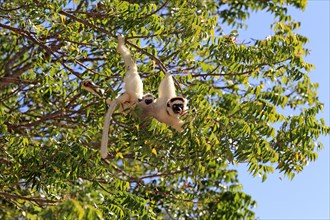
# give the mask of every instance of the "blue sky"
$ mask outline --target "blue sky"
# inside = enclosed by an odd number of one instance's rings
[[[299,174],[291,181],[286,178],[283,178],[283,174],[276,173],[269,175],[267,181],[262,183],[261,178],[253,177],[249,174],[245,165],[238,166],[239,174],[239,178],[244,187],[244,191],[252,196],[259,203],[255,209],[256,215],[259,219],[330,219],[329,202],[330,195],[329,190],[330,186],[329,181],[330,170],[329,136],[318,139],[324,144],[324,149],[319,152],[319,157],[316,162],[311,163]],[[311,55],[306,57],[306,61],[314,64],[316,68],[310,75],[312,82],[319,82],[319,98],[325,105],[324,112],[318,116],[325,119],[327,125],[329,125],[329,105],[330,84],[329,75],[330,70],[329,53],[330,49],[329,42],[329,26],[330,0],[310,0],[305,11],[299,11],[291,8],[289,12],[295,20],[301,21],[301,26],[299,33],[309,38],[310,42],[307,46],[311,51]],[[273,17],[268,14],[260,12],[256,14],[252,14],[248,22],[248,28],[244,33],[240,33],[239,40],[248,39],[252,37],[261,39],[273,33],[269,26],[273,21]]]

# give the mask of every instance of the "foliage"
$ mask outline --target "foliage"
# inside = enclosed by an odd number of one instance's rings
[[[264,1],[223,0],[219,1],[203,0],[182,1],[166,0],[157,1],[133,0],[78,1],[52,0],[16,0],[3,2],[0,9],[0,79],[0,172],[0,219],[24,218],[67,219],[140,218],[144,219],[169,218],[254,219],[254,214],[251,210],[256,203],[251,197],[243,192],[236,171],[229,168],[230,164],[247,163],[252,175],[261,175],[264,181],[268,174],[277,169],[291,178],[302,170],[305,165],[317,158],[317,152],[322,146],[317,140],[320,135],[330,134],[330,128],[316,115],[324,108],[317,95],[317,84],[311,82],[308,74],[313,68],[312,64],[307,63],[302,59],[310,52],[304,46],[309,39],[296,33],[300,23],[292,19],[286,10],[289,5],[304,10],[307,1],[286,0]],[[189,99],[190,110],[186,116],[185,132],[179,134],[166,126],[153,120],[140,122],[134,113],[128,115],[116,114],[111,127],[109,157],[105,160],[101,159],[98,151],[105,108],[104,100],[98,98],[80,88],[80,81],[88,78],[106,89],[107,97],[114,98],[121,92],[124,69],[120,56],[116,52],[116,37],[120,32],[128,36],[128,46],[136,58],[146,90],[156,94],[164,67],[171,69],[182,88],[177,91]],[[238,38],[240,29],[251,12],[262,10],[274,14],[273,34],[265,39],[242,41]],[[226,24],[234,30],[230,33],[225,33],[222,28]]]

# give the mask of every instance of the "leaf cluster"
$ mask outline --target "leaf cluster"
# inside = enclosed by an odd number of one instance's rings
[[[319,136],[330,134],[330,129],[317,114],[324,108],[317,95],[317,85],[310,80],[309,73],[315,66],[303,60],[310,51],[304,46],[309,39],[296,33],[300,23],[292,19],[286,10],[289,5],[304,10],[307,1],[281,0],[276,1],[210,0],[175,1],[115,0],[94,1],[36,0],[4,2],[0,7],[0,175],[0,218],[55,219],[207,219],[254,219],[255,215],[251,210],[257,203],[241,189],[236,170],[231,169],[231,164],[247,163],[252,176],[261,176],[263,181],[276,169],[291,178],[317,157],[317,151],[323,147],[318,141]],[[155,94],[165,68],[172,70],[178,83],[178,92],[189,100],[189,111],[184,118],[184,132],[179,133],[154,120],[140,121],[137,111],[127,115],[116,113],[111,123],[110,132],[109,156],[104,161],[99,157],[99,150],[103,117],[106,109],[105,101],[79,88],[81,80],[90,79],[105,90],[106,97],[113,99],[122,91],[122,79],[125,72],[120,56],[116,51],[118,34],[124,34],[127,39],[127,44],[138,64],[145,91]],[[273,34],[266,38],[246,41],[239,38],[240,29],[251,12],[265,10],[274,15]],[[229,33],[223,32],[223,25],[230,25],[233,30]]]

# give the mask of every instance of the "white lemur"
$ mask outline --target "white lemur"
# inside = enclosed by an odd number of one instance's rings
[[[153,102],[153,97],[151,100],[149,95],[143,96],[143,83],[138,73],[136,64],[129,50],[125,45],[125,39],[121,34],[118,38],[118,45],[117,50],[121,55],[124,61],[126,72],[124,78],[124,86],[125,92],[113,101],[107,100],[109,107],[104,119],[103,129],[102,136],[100,152],[102,158],[106,158],[108,150],[107,151],[108,139],[109,127],[111,118],[114,111],[117,105],[120,104],[121,110],[129,109],[141,101],[139,105],[143,111],[145,107]]]
[[[84,89],[92,93],[100,98],[102,98],[104,94],[104,90],[102,89],[91,81],[90,79],[85,79],[87,80],[83,80],[81,84]]]
[[[125,93],[120,96],[116,99],[112,101],[108,99],[106,101],[109,107],[104,119],[101,145],[100,152],[102,158],[106,158],[107,154],[108,136],[111,117],[117,105],[120,104],[122,110],[130,108],[136,104],[141,110],[141,118],[152,117],[158,120],[158,121],[166,124],[181,132],[182,130],[183,121],[179,119],[179,116],[183,114],[187,109],[187,100],[180,96],[176,96],[174,82],[171,73],[167,72],[164,78],[161,82],[158,89],[159,92],[158,99],[154,99],[153,95],[149,94],[143,96],[143,83],[138,73],[136,64],[132,58],[130,51],[124,46],[125,41],[123,36],[118,36],[118,51],[121,55],[123,57],[126,69],[124,80],[125,86]],[[95,86],[89,82],[89,83],[85,85],[85,89],[97,95],[99,94],[95,90]]]
[[[165,76],[162,80],[159,86],[158,91],[158,98],[152,103],[143,109],[143,115],[146,116],[153,117],[159,121],[168,125],[180,132],[183,130],[181,126],[185,123],[179,119],[179,116],[184,114],[188,107],[187,106],[188,101],[181,96],[176,96],[175,85],[172,77],[171,72],[168,71]]]
[[[124,61],[126,72],[123,80],[125,85],[124,84],[125,93],[120,96],[116,99],[117,103],[121,103],[123,110],[124,110],[131,107],[136,104],[137,104],[139,99],[142,99],[143,95],[143,84],[142,80],[139,75],[137,70],[137,66],[130,52],[125,45],[125,40],[123,36],[119,34],[118,39],[118,45],[117,50],[121,55]]]

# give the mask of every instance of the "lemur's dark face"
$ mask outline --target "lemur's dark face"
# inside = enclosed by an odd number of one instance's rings
[[[151,95],[146,95],[144,98],[144,102],[148,105],[154,102],[154,97]]]
[[[150,94],[145,95],[142,99],[141,99],[138,101],[143,102],[147,105],[148,105],[154,102],[154,96]]]
[[[182,104],[173,104],[172,107],[173,112],[177,114],[179,114],[183,111],[184,105]]]
[[[148,106],[150,104],[154,101],[151,99],[146,99],[145,102]]]
[[[88,80],[83,80],[81,84],[83,89],[84,89],[90,92],[99,97],[102,97],[104,93],[104,90],[99,88],[96,84],[94,84],[91,80],[87,79]]]
[[[183,114],[186,109],[186,100],[182,97],[175,97],[171,99],[167,102],[167,108],[168,106],[172,110],[174,114],[179,114],[179,115]]]
[[[83,82],[83,86],[88,87],[95,87],[95,85],[93,85],[93,84],[90,80],[86,80],[84,81]]]

